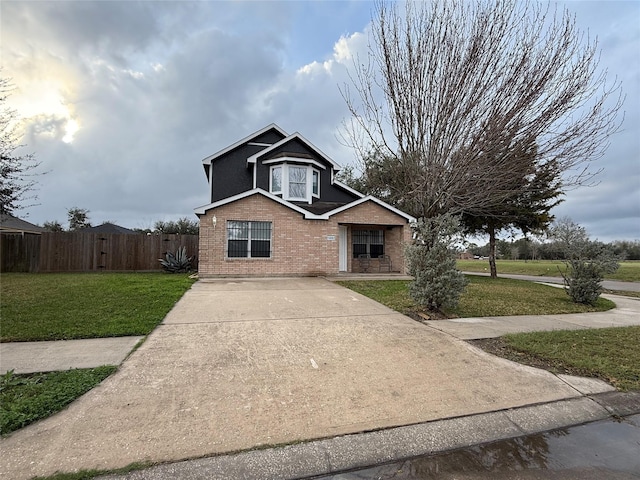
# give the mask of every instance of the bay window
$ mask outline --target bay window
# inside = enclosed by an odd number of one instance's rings
[[[287,199],[296,200],[307,200],[307,171],[308,167],[288,166],[289,194]]]
[[[311,203],[313,197],[320,198],[320,172],[313,167],[309,166],[283,164],[281,165],[275,165],[270,167],[270,175],[269,188],[271,193],[281,195],[285,200],[302,201]]]

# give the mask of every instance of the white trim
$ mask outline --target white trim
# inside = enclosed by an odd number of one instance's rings
[[[338,225],[339,233],[338,243],[339,255],[339,272],[346,272],[348,269],[348,244],[347,240],[348,236],[348,227],[345,225]]]
[[[248,142],[247,145],[252,146],[270,147],[270,146],[274,144],[269,143],[253,142]]]
[[[285,157],[281,157],[273,159],[267,160],[260,162],[264,165],[269,165],[279,163],[283,163],[294,162],[308,164],[313,165],[326,170],[326,166],[325,166],[318,162],[312,159],[309,159],[297,157],[291,157],[287,156]]]
[[[312,168],[311,181],[311,194],[312,198],[314,197],[320,199],[320,191],[321,179],[321,175],[320,171],[317,170]],[[313,193],[313,184],[314,174],[317,174],[317,193]]]
[[[250,142],[254,138],[265,133],[270,130],[274,129],[281,134],[286,138],[288,134],[277,125],[274,123],[272,123],[267,126],[249,135],[229,146],[203,159],[202,162],[205,166],[206,165],[210,164],[213,160],[222,155],[244,144]]]
[[[342,212],[366,202],[367,201],[371,201],[396,214],[406,219],[410,223],[418,221],[413,217],[377,198],[369,195],[362,198],[353,202],[328,212],[324,214],[328,218],[332,216]]]
[[[207,211],[245,198],[257,194],[259,194],[299,213],[303,215],[307,219],[321,220],[322,219],[329,219],[321,215],[316,215],[309,212],[298,206],[287,201],[260,188],[256,188],[212,203],[194,209],[194,213],[197,215],[204,215]]]
[[[297,139],[304,143],[318,154],[322,158],[330,164],[334,170],[339,171],[342,167],[316,147],[299,133],[295,131],[295,133],[287,137],[267,148],[247,158],[247,163],[256,163],[258,158],[295,139]]]
[[[253,185],[252,185],[254,189],[257,188],[257,165],[253,165],[253,169],[252,173],[253,179]],[[211,198],[213,198],[212,196]]]
[[[259,194],[303,215],[305,219],[316,220],[327,220],[332,216],[359,205],[367,201],[371,201],[391,211],[404,218],[410,223],[415,222],[415,218],[376,198],[377,197],[367,196],[321,215],[314,214],[304,209],[262,189],[257,188],[202,206],[193,210],[196,215],[204,215],[209,210],[246,198],[255,194]]]

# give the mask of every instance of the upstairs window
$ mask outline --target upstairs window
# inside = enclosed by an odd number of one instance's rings
[[[288,198],[294,200],[307,200],[307,171],[308,167],[288,166],[289,182],[289,194]]]
[[[313,169],[312,174],[312,195],[319,198],[319,180],[320,174],[319,176],[319,171]]]
[[[271,168],[270,187],[270,193],[282,193],[282,180],[283,170],[282,166],[276,166]]]
[[[384,230],[354,230],[352,234],[352,244],[353,258],[357,258],[363,255],[369,255],[370,258],[376,258],[384,256]]]
[[[304,201],[311,203],[313,197],[319,198],[320,194],[320,172],[310,166],[305,166],[284,164],[270,167],[270,179],[269,188],[271,193],[281,195],[285,200]]]
[[[227,221],[227,258],[271,258],[271,222],[233,221]]]

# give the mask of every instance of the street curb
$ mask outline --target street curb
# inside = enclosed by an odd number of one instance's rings
[[[305,442],[283,446],[260,449],[158,465],[121,475],[112,474],[98,477],[103,480],[182,479],[189,480],[242,479],[301,479],[333,474],[426,455],[434,455],[476,445],[559,429],[614,417],[621,417],[640,413],[640,392],[609,392],[589,396],[474,415],[459,417]]]

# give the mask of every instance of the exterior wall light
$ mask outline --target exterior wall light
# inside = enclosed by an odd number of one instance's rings
[[[217,224],[217,217],[214,215],[212,218],[212,223],[214,230]]]

